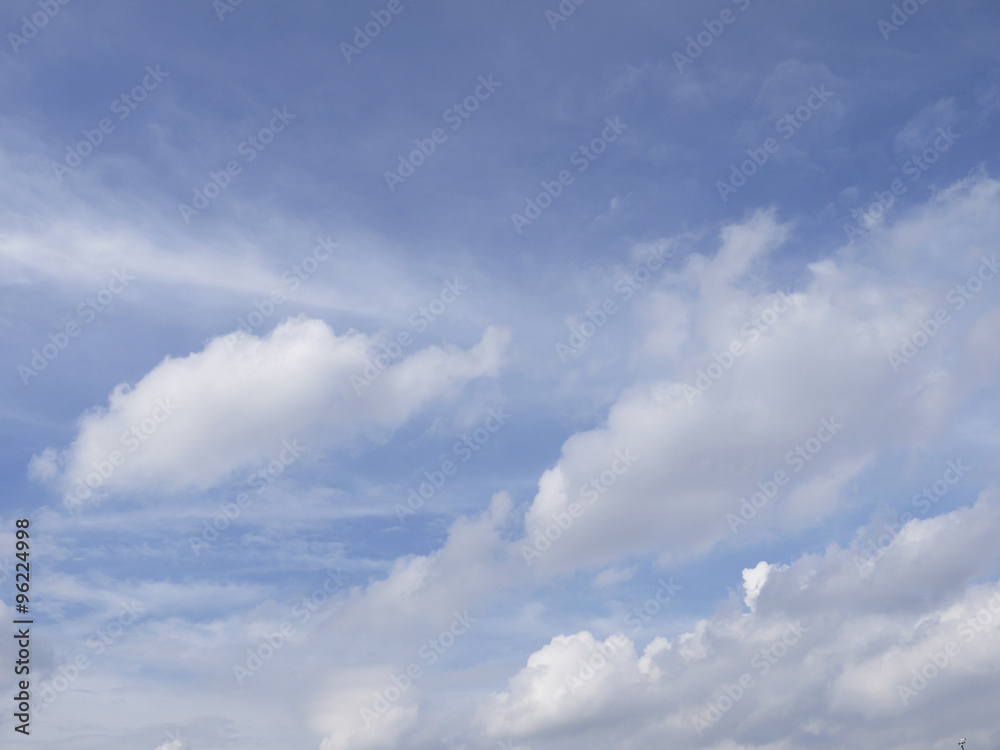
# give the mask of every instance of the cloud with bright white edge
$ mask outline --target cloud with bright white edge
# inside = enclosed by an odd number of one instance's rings
[[[974,726],[990,700],[987,688],[1000,665],[1000,581],[975,582],[992,571],[1000,549],[1000,492],[983,492],[976,504],[934,518],[909,520],[877,559],[868,577],[859,574],[859,560],[866,559],[866,541],[882,531],[881,523],[862,529],[848,549],[832,545],[821,555],[805,555],[788,565],[761,564],[744,572],[744,593],[757,606],[747,607],[734,596],[714,615],[671,640],[656,636],[641,649],[623,634],[601,641],[588,632],[557,636],[530,656],[505,689],[490,696],[482,705],[476,721],[491,739],[511,738],[527,743],[546,736],[557,747],[570,747],[584,739],[592,746],[741,748],[854,746],[900,748],[934,744],[953,735],[955,726]],[[921,711],[930,719],[908,730],[897,719]],[[921,571],[919,589],[913,582],[914,569]],[[962,547],[976,550],[976,555],[961,554]]]
[[[92,410],[81,417],[77,437],[65,451],[47,450],[32,460],[31,473],[40,479],[54,481],[76,500],[151,486],[174,490],[186,487],[208,488],[242,467],[276,458],[289,442],[300,438],[307,448],[314,437],[334,446],[359,433],[378,439],[380,431],[391,431],[433,400],[449,395],[471,379],[497,376],[510,335],[505,329],[487,328],[480,342],[467,351],[435,345],[412,353],[381,371],[370,365],[381,352],[377,338],[354,332],[337,335],[325,322],[301,317],[286,320],[265,336],[231,335],[211,339],[202,351],[178,358],[167,357],[134,385],[121,384],[110,394],[108,408]],[[97,491],[86,493],[87,483]]]
[[[1000,251],[997,125],[1000,112],[1000,17],[993,2],[691,3],[413,3],[349,62],[338,48],[385,15],[387,3],[78,3],[29,0],[8,5],[7,32],[38,31],[6,56],[0,164],[0,276],[8,397],[4,403],[5,502],[0,507],[0,619],[14,620],[14,519],[31,516],[33,706],[79,653],[92,661],[31,724],[32,750],[883,750],[1000,748],[1000,464],[1000,274],[958,310],[948,297]],[[498,402],[516,417],[404,524],[391,511]],[[440,296],[445,277],[470,289],[360,395],[349,382],[398,333]],[[370,727],[361,712],[465,610],[479,621]],[[306,449],[262,504],[223,514],[250,475],[280,460],[286,439]],[[58,332],[123,269],[134,281],[63,350]],[[107,106],[161,63],[169,78],[122,120]],[[250,163],[238,149],[284,105],[298,118]],[[923,513],[910,501],[953,461],[972,468]],[[253,338],[220,336],[280,292],[284,301]],[[101,653],[86,643],[136,600],[144,612]],[[287,621],[297,628],[246,680],[236,672]],[[343,584],[304,622],[293,611],[325,581],[332,567]],[[314,252],[318,238],[338,244],[300,286],[284,280]],[[59,503],[95,470],[101,480],[78,514]],[[940,307],[951,320],[909,355],[903,352]],[[55,346],[62,353],[25,384],[17,372]],[[616,116],[628,128],[606,148],[593,140]],[[177,212],[198,190],[208,205],[188,223]],[[190,542],[229,519],[225,532],[195,555]],[[414,173],[391,193],[383,177],[408,163]],[[519,234],[509,216],[549,203]],[[0,665],[16,661],[16,639],[0,637]],[[681,587],[667,607],[654,595],[667,579]],[[733,169],[754,174],[721,199],[719,181],[741,182]],[[15,694],[13,669],[2,668],[0,694]],[[150,425],[134,452],[121,434]],[[82,160],[70,173],[52,171],[75,150]],[[480,73],[499,82],[487,100],[477,87]],[[797,124],[786,140],[775,122],[790,115]],[[762,498],[779,470],[792,481]],[[630,277],[640,287],[625,300],[618,285]],[[653,270],[649,251],[674,250]],[[114,450],[127,460],[100,476]],[[652,615],[633,630],[627,612]]]
[[[766,584],[767,578],[770,568],[767,563],[762,561],[755,567],[751,569],[745,569],[743,572],[743,586],[746,593],[744,598],[744,602],[751,611],[755,611],[756,600],[760,593],[761,588]]]
[[[990,602],[992,586],[979,583],[1000,553],[996,492],[984,493],[975,506],[937,517],[912,521],[870,572],[860,575],[857,559],[880,524],[862,530],[849,549],[832,546],[820,555],[805,555],[787,565],[762,563],[743,572],[743,593],[683,634],[617,647],[600,668],[598,641],[607,652],[610,639],[584,631],[547,637],[509,684],[484,702],[474,724],[427,725],[433,698],[416,689],[375,729],[364,728],[357,710],[364,700],[353,688],[369,688],[400,664],[382,661],[345,670],[346,679],[329,681],[312,706],[311,724],[324,735],[326,748],[392,747],[413,731],[462,731],[486,738],[475,747],[493,747],[499,739],[527,747],[541,734],[558,743],[578,744],[581,730],[607,744],[624,738],[642,750],[672,743],[724,748],[766,745],[781,747],[820,745],[831,738],[861,746],[901,747],[897,720],[904,708],[955,693],[947,709],[977,712],[976,694],[961,681],[980,682],[1000,653],[994,625],[965,645],[958,628]],[[782,447],[762,474],[747,469],[750,484],[782,465],[790,437],[801,442],[800,421],[781,409],[782,420],[770,422],[763,406],[788,399],[806,409],[816,394],[810,385],[793,389],[784,370],[823,354],[823,340],[845,345],[860,338],[861,354],[848,347],[844,354],[869,376],[880,371],[860,355],[869,353],[892,372],[880,345],[910,330],[892,315],[890,302],[904,299],[889,271],[907,264],[907,257],[893,253],[898,233],[916,232],[926,239],[948,219],[975,235],[974,227],[996,222],[997,185],[990,180],[973,180],[945,193],[921,213],[901,219],[885,236],[873,237],[868,264],[842,259],[813,263],[807,288],[787,291],[795,304],[725,376],[690,404],[660,383],[628,390],[612,409],[607,430],[639,425],[639,445],[655,446],[661,423],[615,417],[638,393],[647,407],[678,402],[694,414],[686,423],[708,458],[700,476],[715,479],[714,464],[738,449],[722,432],[738,421],[726,421],[727,389],[756,387],[770,397],[750,400],[757,418],[744,432]],[[478,601],[521,580],[525,570],[518,543],[509,544],[500,533],[510,517],[511,500],[499,495],[483,518],[456,521],[444,546],[432,554],[399,558],[386,578],[351,592],[337,618],[338,632],[377,632],[389,643],[405,637],[417,623]],[[706,289],[735,298],[735,311],[755,311],[774,294],[747,290],[762,282],[761,259],[738,261],[775,238],[789,240],[774,214],[759,213],[722,234],[727,253],[713,259],[693,257],[672,282]],[[956,315],[943,352],[923,351],[896,375],[921,407],[911,424],[917,436],[932,433],[956,403],[934,391],[983,383],[975,368],[944,368],[946,358],[960,364],[984,355],[965,338],[984,318],[981,306],[966,319]],[[869,451],[872,445],[855,435],[839,450],[833,440],[810,463],[832,488],[812,480],[787,495],[797,513],[828,503],[845,481],[823,464],[828,455]],[[972,659],[935,678],[942,692],[921,691],[904,705],[898,689],[927,656],[946,646],[952,633]],[[712,305],[696,296],[687,340],[694,363],[740,329],[724,314],[712,317]],[[949,257],[954,278],[920,278],[917,294],[911,286],[901,307],[911,320],[936,309],[950,285],[977,265],[971,252]],[[706,714],[747,671],[754,679],[754,687],[714,725]],[[872,399],[857,376],[834,395],[855,414],[852,398]],[[785,527],[790,521],[761,512],[738,534]],[[584,515],[535,564],[556,555],[584,525]],[[592,436],[583,432],[566,442],[560,467]],[[727,494],[714,519],[727,536],[724,514],[736,509],[736,495]],[[607,498],[650,463],[641,459],[608,489]],[[892,662],[895,671],[864,688],[878,700],[850,698]],[[697,530],[703,519],[677,515],[678,535]],[[799,655],[770,663],[783,636]],[[590,556],[578,553],[566,559],[564,569],[592,565]],[[867,712],[869,736],[855,737],[858,712]],[[608,516],[605,528],[612,538],[627,514]],[[867,283],[851,291],[841,264]],[[810,333],[821,338],[801,355],[786,339],[803,346]],[[529,526],[538,508],[549,472],[525,519]],[[993,236],[975,238],[976,253],[996,243]],[[670,549],[671,538],[648,542],[654,552]],[[925,570],[918,591],[911,584],[916,566]],[[621,493],[624,502],[641,502],[645,495]],[[789,626],[802,623],[802,636],[789,636]],[[666,468],[677,476],[680,462],[669,459]],[[636,505],[644,513],[657,514],[657,505]],[[978,555],[954,554],[962,546],[978,550]],[[632,490],[658,481],[655,472]],[[721,402],[707,413],[698,410],[715,399]],[[954,383],[940,377],[941,370],[953,373]],[[627,550],[605,556],[616,562]],[[692,471],[687,480],[693,487],[699,475]],[[934,725],[944,737],[951,729]]]
[[[543,475],[525,519],[525,537],[511,547],[534,569],[550,573],[613,561],[624,554],[658,553],[671,562],[692,559],[727,539],[759,539],[771,532],[809,528],[844,506],[844,490],[882,452],[933,437],[963,403],[992,382],[983,360],[996,361],[1000,341],[985,339],[1000,312],[994,288],[956,308],[947,297],[956,285],[995,265],[1000,245],[1000,183],[978,174],[954,185],[883,231],[874,232],[860,252],[850,246],[809,265],[806,278],[792,288],[777,289],[767,280],[767,256],[793,239],[794,227],[779,221],[775,211],[759,211],[722,230],[716,255],[691,254],[677,272],[665,272],[664,286],[689,311],[679,351],[662,357],[665,380],[638,383],[621,394],[603,425],[568,438],[558,462]],[[942,306],[951,312],[945,335],[904,358],[903,344]],[[740,516],[741,503],[782,469],[792,480],[749,518]],[[649,326],[677,328],[677,320],[652,320]],[[743,346],[740,356],[731,355],[733,343]],[[928,259],[937,269],[933,275],[924,270]]]

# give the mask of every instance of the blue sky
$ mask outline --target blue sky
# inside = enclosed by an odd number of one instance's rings
[[[625,2],[452,4],[422,0],[328,3],[208,2],[84,4],[38,0],[4,7],[0,203],[2,474],[0,600],[7,621],[14,619],[15,520],[32,522],[32,735],[11,740],[45,749],[386,748],[900,748],[997,742],[995,670],[1000,666],[1000,506],[996,470],[1000,322],[995,261],[1000,214],[998,8],[988,3]],[[16,692],[12,669],[3,668],[3,694]]]

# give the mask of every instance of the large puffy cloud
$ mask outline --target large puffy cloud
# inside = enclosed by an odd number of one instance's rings
[[[995,709],[997,690],[993,676],[1000,665],[1000,582],[977,583],[993,572],[1000,550],[1000,492],[984,492],[974,505],[936,517],[892,525],[888,538],[882,522],[861,530],[849,548],[832,545],[822,555],[805,555],[789,565],[762,564],[744,572],[745,603],[733,597],[717,614],[671,640],[658,636],[641,648],[621,634],[602,640],[587,632],[557,636],[531,656],[503,691],[492,695],[481,705],[477,720],[484,734],[482,747],[505,737],[527,744],[544,741],[547,747],[596,746],[643,748],[669,747],[772,748],[848,746],[862,748],[902,748],[943,743],[965,733],[980,746],[1000,729]]]
[[[761,211],[723,230],[715,256],[690,255],[678,271],[666,274],[653,310],[687,309],[683,319],[652,320],[644,353],[663,376],[626,389],[609,411],[606,424],[566,440],[559,461],[541,477],[535,499],[526,516],[525,539],[513,548],[537,569],[554,571],[610,561],[627,554],[655,552],[674,560],[700,554],[735,534],[747,542],[773,531],[810,527],[836,510],[844,491],[882,450],[932,443],[971,392],[989,383],[985,371],[998,345],[990,339],[998,309],[989,290],[995,271],[1000,232],[1000,183],[977,175],[947,190],[930,203],[883,230],[873,231],[863,243],[809,265],[806,279],[797,287],[774,288],[765,274],[768,255],[792,239],[792,227],[780,223],[773,212]],[[742,501],[761,489],[772,497],[739,518]],[[955,290],[970,279],[988,290],[971,294]],[[789,480],[783,487],[771,485],[780,470]],[[924,270],[929,255],[937,269],[932,276]],[[664,352],[649,342],[672,341]],[[934,321],[939,309],[948,315],[945,323]]]
[[[215,338],[201,351],[179,358],[166,358],[131,388],[123,383],[111,393],[108,406],[83,415],[75,442],[60,454],[50,448],[31,462],[34,475],[58,481],[73,503],[107,491],[146,488],[210,487],[238,468],[270,460],[292,461],[301,450],[295,440],[315,438],[333,446],[357,435],[394,429],[430,401],[451,394],[472,378],[497,375],[509,337],[505,330],[488,328],[479,343],[466,352],[453,347],[429,347],[392,362],[377,345],[377,339],[355,332],[337,336],[324,321],[298,318],[286,320],[263,338],[243,334]]]
[[[999,616],[978,632],[967,623],[992,602],[993,587],[975,584],[994,571],[1000,527],[997,493],[985,493],[973,507],[905,522],[880,519],[859,533],[853,544],[803,556],[788,565],[761,564],[743,572],[743,593],[685,633],[640,644],[616,634],[572,632],[547,639],[503,690],[482,701],[474,727],[454,715],[438,723],[440,697],[413,689],[386,714],[386,724],[368,731],[358,713],[388,671],[399,675],[402,660],[330,685],[314,720],[327,737],[323,748],[430,746],[428,738],[449,734],[471,748],[534,746],[785,748],[839,744],[900,749],[926,736],[948,738],[952,729],[943,723],[906,724],[914,706],[946,694],[960,683],[1000,657]],[[741,540],[812,523],[835,510],[844,486],[870,463],[879,448],[933,435],[974,373],[963,368],[971,335],[982,341],[992,312],[970,306],[965,319],[957,312],[936,342],[895,372],[886,355],[943,303],[951,285],[966,278],[993,237],[982,236],[949,263],[950,274],[901,282],[889,273],[910,263],[895,254],[895,234],[874,237],[865,262],[843,256],[811,265],[805,287],[787,293],[791,303],[724,375],[689,401],[680,386],[736,338],[746,321],[782,297],[764,285],[763,260],[792,236],[772,213],[762,212],[723,232],[720,250],[712,259],[695,256],[668,281],[678,305],[691,310],[683,337],[662,365],[674,378],[630,388],[611,410],[607,426],[569,439],[559,464],[545,474],[525,520],[528,537],[557,514],[568,527],[532,564],[565,569],[646,551],[688,556],[733,535],[725,515],[739,513],[739,499],[782,468],[796,480],[735,531]],[[375,631],[383,644],[419,620],[422,609],[436,614],[515,578],[497,558],[495,522],[459,523],[440,552],[398,560],[388,578],[356,593],[337,621],[348,632]],[[975,179],[932,205],[925,239],[953,222],[996,228],[997,185]],[[609,470],[615,481],[579,519],[567,513],[576,486]],[[949,666],[913,696],[905,690],[930,657],[958,649]],[[963,689],[969,726],[991,727],[992,713],[979,695]],[[838,432],[807,460],[793,451],[816,435],[824,419]],[[860,732],[858,717],[871,723],[871,733]],[[522,541],[509,548],[520,558]]]
[[[597,713],[613,712],[620,717],[621,705],[613,708],[614,696],[650,678],[651,660],[638,658],[634,645],[628,638],[615,634],[601,642],[588,632],[584,631],[576,634],[555,636],[550,643],[529,657],[526,667],[511,679],[508,692],[492,695],[482,708],[481,717],[488,733],[497,736],[527,736],[560,727],[581,727]],[[662,644],[661,640],[650,650],[654,651]]]
[[[914,710],[948,695],[947,709],[967,726],[992,728],[986,670],[996,664],[996,635],[986,629],[967,644],[958,629],[989,601],[990,587],[965,587],[991,573],[997,554],[996,496],[953,514],[911,522],[871,566],[864,557],[869,541],[883,535],[882,520],[860,534],[854,545],[800,558],[787,566],[763,564],[744,572],[744,594],[685,633],[641,644],[579,631],[546,629],[532,641],[539,650],[501,692],[484,702],[476,728],[454,714],[441,721],[442,687],[428,676],[369,728],[360,713],[414,657],[418,643],[452,614],[518,581],[522,560],[502,560],[510,504],[501,496],[484,518],[456,522],[442,550],[398,559],[386,579],[348,593],[318,626],[288,682],[254,682],[269,697],[277,693],[308,707],[309,725],[323,740],[324,750],[390,747],[557,747],[620,747],[707,746],[723,748],[824,746],[897,747],[950,736],[950,727],[928,721],[908,729]],[[637,514],[627,528],[614,513],[603,522],[612,545],[595,534],[596,557],[572,543],[575,526],[542,557],[570,566],[642,550],[696,552],[698,528],[708,528],[702,547],[731,532],[724,516],[739,509],[737,500],[784,463],[785,452],[812,436],[830,403],[853,407],[843,433],[823,447],[794,484],[738,531],[739,539],[751,539],[762,529],[796,527],[827,513],[882,437],[888,445],[898,436],[896,420],[920,438],[933,433],[968,379],[989,377],[991,319],[970,308],[968,321],[959,318],[927,349],[888,381],[867,357],[892,370],[881,347],[938,304],[946,289],[923,277],[900,284],[878,265],[908,267],[881,236],[875,240],[883,255],[863,263],[842,258],[813,264],[808,285],[789,294],[794,304],[734,367],[690,404],[677,388],[685,368],[705,368],[718,341],[727,344],[744,319],[775,297],[759,276],[763,255],[790,240],[789,229],[764,212],[727,231],[716,259],[693,258],[662,292],[690,311],[675,349],[660,361],[671,379],[639,386],[622,395],[606,427],[569,440],[557,470],[548,472],[527,518],[529,530],[545,491],[564,492],[574,470],[587,480],[613,463],[615,442],[595,440],[605,432],[641,440],[619,446],[640,457],[603,497]],[[391,393],[377,391],[394,382],[390,368],[358,399],[344,390],[364,418],[351,429],[384,428],[379,409],[391,416],[434,393],[438,367],[451,361],[447,352],[432,350],[426,361],[400,370]],[[953,639],[978,662],[957,661],[904,705],[898,689]],[[702,526],[656,527],[666,518],[649,499],[673,495],[677,476],[692,503],[720,492],[717,506],[685,509]],[[996,206],[988,181],[944,197],[929,213],[952,211],[954,221],[984,222],[974,205]],[[699,737],[695,722],[747,671],[756,684]],[[782,642],[790,650],[763,675],[751,660]],[[469,694],[504,682],[451,674],[446,677]],[[227,630],[225,641],[238,659],[253,640],[239,641]],[[838,442],[859,421],[866,439]],[[672,453],[647,452],[662,442],[666,423]],[[841,367],[823,347],[841,348],[849,363]],[[304,681],[298,666],[306,664],[323,677]],[[969,253],[949,264],[950,273],[974,258]],[[789,625],[803,624],[802,639],[789,637]],[[910,389],[905,399],[895,400],[894,386]],[[964,679],[976,683],[977,690],[954,687]],[[870,736],[855,728],[861,719],[871,726]],[[587,455],[588,440],[606,451]],[[229,343],[267,346],[269,339]],[[613,538],[632,532],[639,544]],[[275,660],[266,681],[283,671]],[[830,400],[810,406],[817,393]],[[863,390],[874,377],[874,396]],[[799,393],[798,377],[811,381]],[[800,417],[795,405],[814,411]]]

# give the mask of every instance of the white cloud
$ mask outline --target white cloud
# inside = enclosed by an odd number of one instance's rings
[[[521,581],[525,571],[518,544],[509,545],[512,501],[500,493],[482,518],[457,520],[440,550],[398,558],[385,579],[349,591],[303,639],[268,666],[269,676],[255,681],[253,708],[219,704],[231,717],[269,709],[274,684],[287,688],[286,702],[302,707],[324,750],[413,746],[448,735],[454,746],[582,746],[768,748],[841,745],[898,748],[951,731],[930,719],[910,728],[908,710],[940,700],[960,719],[990,729],[996,696],[989,681],[1000,651],[994,624],[966,643],[958,629],[989,600],[990,588],[968,584],[993,574],[1000,536],[996,494],[985,494],[974,507],[909,523],[871,567],[858,562],[869,541],[883,533],[879,520],[846,549],[835,546],[784,565],[765,562],[731,576],[735,592],[720,612],[678,633],[643,644],[574,629],[535,637],[534,652],[499,692],[483,700],[477,722],[455,713],[438,725],[440,698],[426,681],[407,693],[370,731],[359,712],[412,657],[428,626]],[[614,481],[534,564],[550,572],[606,564],[591,582],[600,588],[629,579],[622,557],[642,552],[688,558],[733,535],[725,519],[778,468],[793,472],[785,456],[814,437],[822,419],[840,420],[845,427],[737,531],[737,542],[812,524],[830,515],[879,448],[935,438],[972,382],[987,384],[996,311],[985,294],[897,375],[884,355],[941,303],[945,294],[997,240],[997,184],[974,180],[875,238],[864,261],[839,258],[814,263],[791,303],[740,361],[691,404],[671,386],[690,383],[739,332],[746,319],[779,298],[764,274],[767,255],[794,238],[772,213],[760,212],[723,232],[716,257],[694,256],[663,285],[671,305],[654,306],[649,342],[665,341],[662,378],[627,389],[609,413],[607,424],[568,439],[558,464],[544,474],[525,519],[528,537],[554,514],[563,514],[581,484],[610,471]],[[290,320],[263,339],[213,340],[199,353],[162,362],[133,387],[116,389],[107,409],[84,416],[77,439],[63,455],[52,451],[33,464],[39,478],[64,479],[100,456],[167,386],[179,388],[194,405],[189,422],[171,432],[180,408],[107,486],[114,490],[150,486],[209,486],[237,467],[273,457],[281,436],[322,431],[329,445],[391,429],[427,403],[499,368],[506,338],[492,330],[470,352],[434,348],[415,353],[387,370],[357,398],[347,378],[377,351],[375,340],[360,334],[335,335],[322,321]],[[232,658],[244,659],[245,636],[274,621],[272,606],[195,626],[180,619],[139,625],[136,638],[150,653],[169,637],[176,652],[145,657],[153,663],[187,653],[193,671],[210,662],[227,692]],[[963,656],[904,705],[898,687],[955,639]],[[700,738],[694,722],[748,671],[755,685]],[[948,272],[900,281],[895,272],[926,247]],[[452,693],[484,691],[480,675],[442,672]],[[964,252],[939,253],[945,226],[962,227]],[[229,595],[239,609],[254,592],[195,587],[199,598]],[[616,448],[639,457],[626,471],[610,470]],[[753,664],[784,637],[789,656]],[[180,587],[148,587],[149,595],[170,604]],[[511,636],[492,620],[486,644]],[[680,321],[658,319],[681,308]]]
[[[672,641],[657,636],[641,650],[623,635],[601,641],[588,632],[557,636],[530,657],[504,690],[482,703],[477,721],[490,738],[510,737],[528,744],[543,740],[553,747],[567,747],[586,739],[587,746],[669,747],[692,746],[725,748],[827,746],[904,749],[919,741],[930,746],[957,731],[976,728],[982,737],[1000,729],[994,708],[997,695],[994,673],[1000,665],[1000,581],[983,586],[973,583],[992,571],[1000,550],[1000,492],[982,494],[976,504],[935,518],[911,520],[883,551],[870,575],[862,575],[856,562],[867,553],[866,541],[883,530],[877,523],[863,530],[849,549],[831,545],[823,555],[805,555],[789,565],[760,565],[742,572],[752,612],[741,609],[734,599],[713,616]]]
[[[759,595],[761,589],[765,584],[770,571],[770,567],[765,561],[761,561],[758,565],[751,569],[744,569],[743,574],[743,585],[745,592],[744,602],[751,611],[755,610],[756,604],[756,600]]]
[[[670,334],[658,337],[654,319],[644,347],[670,341],[661,361],[662,380],[637,384],[624,392],[609,411],[606,424],[568,438],[558,462],[542,476],[527,516],[525,538],[512,549],[537,569],[551,571],[612,562],[620,555],[654,551],[673,561],[695,556],[726,539],[753,540],[775,531],[815,526],[847,500],[844,491],[875,459],[880,451],[904,445],[929,444],[942,435],[959,406],[985,384],[983,362],[991,348],[979,345],[996,314],[995,293],[984,291],[958,309],[948,296],[1000,248],[1000,183],[978,176],[958,184],[870,240],[863,261],[845,255],[811,263],[801,289],[784,292],[767,285],[766,256],[792,238],[790,227],[779,223],[772,212],[758,212],[723,230],[716,256],[689,255],[680,271],[664,274],[663,286],[688,299],[687,334],[679,334],[677,316],[662,322]],[[924,348],[904,349],[902,341],[923,337],[920,326],[942,308],[950,315]],[[742,499],[773,483],[777,471],[784,471],[790,480],[741,519]],[[916,257],[923,263],[933,255],[936,273],[915,273]],[[615,457],[618,450],[636,458],[627,468]],[[742,354],[732,356],[733,342],[742,345]],[[566,520],[575,503],[578,518]]]
[[[201,351],[179,358],[166,358],[132,387],[122,384],[112,392],[107,409],[98,409],[83,415],[75,442],[61,454],[50,449],[32,460],[32,473],[41,480],[60,476],[62,489],[85,499],[84,483],[97,484],[95,496],[107,491],[152,488],[210,487],[238,468],[279,459],[287,464],[313,439],[335,446],[354,436],[391,431],[432,400],[453,394],[468,380],[497,375],[509,337],[504,330],[489,328],[479,343],[465,352],[453,347],[430,347],[416,352],[381,371],[369,365],[381,352],[375,339],[355,332],[337,336],[323,321],[298,318],[285,321],[264,337],[234,336],[215,338]],[[367,370],[370,383],[359,385]],[[300,438],[305,446],[288,442]]]
[[[547,645],[529,657],[526,667],[511,679],[509,692],[492,695],[482,707],[480,718],[489,734],[499,737],[508,735],[521,737],[578,723],[592,717],[595,712],[606,709],[617,691],[649,678],[650,661],[638,659],[633,645],[625,636],[614,635],[603,641],[596,640],[591,633],[585,631],[573,635],[556,637]]]

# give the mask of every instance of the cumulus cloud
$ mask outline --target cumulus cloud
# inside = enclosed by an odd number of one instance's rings
[[[482,707],[480,717],[488,733],[495,736],[526,736],[552,730],[579,727],[599,711],[608,711],[616,693],[648,678],[650,662],[638,659],[633,643],[623,636],[615,634],[602,642],[585,631],[577,634],[555,636],[550,643],[529,657],[526,667],[510,680],[509,691],[491,696]]]
[[[995,245],[1000,203],[997,183],[977,178],[943,194],[924,211],[904,217],[859,252],[814,262],[803,281],[777,288],[766,273],[768,255],[794,240],[794,229],[766,210],[723,230],[714,256],[692,255],[657,291],[672,303],[654,306],[650,327],[670,326],[667,351],[658,353],[663,376],[627,389],[610,410],[606,424],[570,437],[525,511],[523,540],[511,498],[499,492],[481,517],[456,520],[439,550],[396,558],[384,579],[347,591],[310,634],[307,715],[325,750],[438,747],[442,736],[463,747],[631,747],[791,748],[841,746],[902,748],[951,737],[951,723],[910,720],[933,705],[965,725],[997,731],[991,673],[1000,663],[1000,599],[993,594],[1000,533],[998,493],[984,493],[975,504],[937,517],[878,519],[843,546],[730,571],[734,594],[710,616],[640,642],[592,626],[532,632],[532,654],[491,682],[471,670],[445,674],[444,682],[480,710],[443,716],[441,682],[420,681],[369,724],[363,713],[414,658],[421,641],[453,615],[515,585],[531,591],[522,550],[540,531],[549,541],[530,562],[548,574],[601,564],[576,580],[608,590],[634,577],[637,554],[686,559],[726,540],[742,545],[817,523],[841,509],[845,490],[882,450],[932,440],[973,387],[988,385],[996,311],[986,293],[966,302],[939,334],[896,369],[886,356],[931,316]],[[170,433],[183,408],[162,423],[111,489],[180,484],[169,469],[190,461],[197,486],[209,486],[240,465],[271,457],[284,436],[321,429],[331,444],[364,434],[376,439],[436,397],[445,396],[471,378],[496,374],[507,336],[491,329],[471,351],[431,347],[390,366],[357,395],[350,380],[379,351],[376,340],[354,333],[336,336],[323,322],[288,320],[266,338],[217,339],[189,357],[166,360],[134,386],[116,389],[108,408],[85,416],[77,439],[64,453],[51,452],[33,463],[36,475],[62,481],[118,440],[122,426],[143,418],[167,385],[178,385],[193,405],[191,422]],[[913,272],[909,253],[927,251],[941,267],[933,278]],[[520,638],[542,618],[533,612],[511,626]],[[941,239],[957,226],[964,235],[947,253]],[[747,348],[726,367],[724,355],[735,339]],[[667,322],[655,316],[679,305],[687,314]]]
[[[1000,664],[1000,582],[976,583],[992,571],[1000,550],[1000,492],[984,492],[975,504],[934,518],[908,520],[873,552],[867,542],[884,534],[884,524],[872,523],[847,549],[832,544],[823,555],[806,555],[785,566],[763,563],[743,572],[746,604],[733,597],[714,615],[671,640],[657,636],[642,648],[620,633],[602,640],[587,631],[557,636],[531,656],[506,687],[483,702],[476,720],[489,739],[508,737],[527,744],[543,740],[551,747],[571,747],[585,736],[591,746],[664,747],[817,747],[902,748],[942,743],[957,731],[977,730],[981,739],[1000,729],[995,711],[996,689],[990,678]],[[868,573],[859,563],[871,559],[875,565]]]
[[[289,319],[262,338],[241,334],[212,339],[202,351],[178,358],[167,357],[134,385],[120,384],[110,395],[108,405],[82,415],[76,440],[65,451],[48,450],[32,459],[31,471],[39,480],[56,480],[74,503],[111,491],[212,486],[238,468],[272,460],[290,461],[304,450],[297,440],[307,442],[313,437],[334,446],[361,434],[378,439],[380,432],[391,431],[432,400],[453,394],[470,379],[497,375],[510,336],[503,329],[487,328],[480,342],[466,352],[453,347],[430,347],[393,361],[379,348],[377,339],[353,331],[339,336],[324,322],[301,317]]]
[[[692,254],[678,271],[665,274],[661,293],[687,303],[686,332],[678,337],[678,319],[664,321],[673,343],[658,359],[663,378],[638,383],[621,394],[602,425],[567,439],[558,462],[543,475],[525,521],[525,536],[512,550],[537,570],[556,571],[610,562],[623,555],[655,551],[670,561],[698,556],[726,539],[741,543],[818,524],[846,502],[845,491],[884,449],[932,442],[972,391],[985,385],[983,370],[994,346],[980,347],[997,314],[996,297],[980,290],[995,284],[1000,230],[1000,183],[977,175],[947,190],[882,233],[871,236],[860,260],[851,248],[809,265],[807,277],[796,286],[775,287],[766,274],[767,256],[793,239],[793,227],[779,222],[774,212],[760,211],[723,230],[714,257]],[[915,269],[930,255],[939,268],[933,276]],[[644,351],[663,337],[648,336]]]

